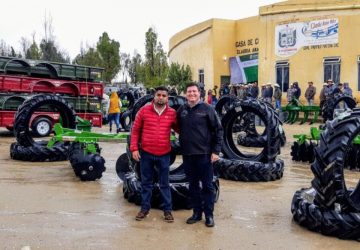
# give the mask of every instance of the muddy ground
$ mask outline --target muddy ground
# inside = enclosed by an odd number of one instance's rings
[[[285,162],[284,177],[279,181],[264,183],[249,183],[221,180],[221,192],[219,200],[215,207],[215,217],[216,227],[206,228],[203,222],[192,225],[185,224],[186,218],[191,215],[191,210],[174,211],[175,221],[172,225],[162,221],[162,211],[152,210],[150,216],[144,221],[138,222],[133,219],[140,207],[127,202],[122,196],[122,183],[115,173],[115,163],[118,156],[125,151],[125,144],[101,143],[102,154],[106,160],[107,170],[100,181],[92,182],[81,182],[75,176],[68,162],[40,163],[30,163],[11,160],[9,154],[9,145],[16,140],[1,129],[0,135],[0,249],[19,249],[28,246],[32,249],[359,249],[360,245],[355,241],[346,241],[311,232],[293,222],[290,210],[291,202],[294,192],[303,187],[309,187],[313,177],[308,164],[291,162],[290,147],[293,140],[292,134],[309,131],[309,126],[286,125],[285,129],[288,141],[280,156]],[[355,186],[360,174],[346,171],[347,185]]]

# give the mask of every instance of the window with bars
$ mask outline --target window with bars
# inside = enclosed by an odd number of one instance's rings
[[[339,83],[340,81],[341,58],[339,57],[327,57],[323,59],[324,71],[324,82],[326,82],[330,79],[332,79],[335,84]]]
[[[276,83],[279,84],[283,92],[285,92],[288,90],[289,86],[289,62],[287,61],[277,61],[276,64],[275,69],[276,67]]]

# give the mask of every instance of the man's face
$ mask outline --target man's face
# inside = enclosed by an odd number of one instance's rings
[[[189,102],[196,102],[200,100],[200,93],[197,87],[195,86],[191,86],[187,88],[186,93],[186,97]]]
[[[155,92],[154,103],[158,105],[162,106],[168,103],[168,92],[163,90],[159,90]]]

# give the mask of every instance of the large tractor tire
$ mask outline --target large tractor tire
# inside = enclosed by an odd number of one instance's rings
[[[346,104],[349,109],[351,109],[355,108],[356,104],[356,102],[352,97],[342,94],[337,94],[332,97],[327,99],[325,102],[322,107],[322,116],[325,123],[328,120],[333,120],[334,111],[337,105],[342,102],[346,103]]]
[[[142,107],[153,100],[154,96],[152,95],[145,95],[136,101],[132,109],[131,114],[131,121],[134,121],[137,113],[140,109]]]
[[[270,163],[253,162],[251,161],[236,160],[220,159],[214,163],[214,170],[218,173],[219,177],[230,180],[249,182],[264,182],[277,180],[282,178],[284,169],[284,162],[281,160],[276,160],[276,162]]]
[[[222,96],[216,104],[215,107],[215,109],[219,117],[222,118],[227,112],[229,110],[233,107],[233,103],[238,99],[234,96],[230,95],[224,95],[226,96]]]
[[[359,241],[360,239],[360,212],[341,212],[330,209],[320,207],[313,203],[312,199],[314,198],[316,192],[311,189],[302,189],[295,192],[292,202],[291,209],[294,220],[302,226],[307,228],[312,231],[319,232],[325,235],[337,237],[341,239],[351,239]]]
[[[120,155],[116,162],[116,172],[120,179],[123,181],[125,180],[125,175],[128,173],[134,172],[133,171],[131,167],[130,168],[130,163],[129,158],[127,153],[123,153],[125,154]]]
[[[129,110],[133,108],[135,101],[134,95],[130,92],[124,92],[126,93],[122,92],[124,93],[118,93],[119,98],[122,100],[127,100],[128,104],[127,105],[127,109]]]
[[[15,160],[27,161],[36,162],[41,162],[50,161],[48,162],[57,161],[63,161],[68,160],[68,151],[69,147],[68,144],[60,143],[56,143],[53,147],[49,148],[46,146],[47,142],[43,143],[43,145],[39,144],[33,146],[25,147],[16,142],[11,144],[10,149],[10,157]]]
[[[228,110],[221,122],[224,129],[224,139],[222,151],[227,159],[242,160],[267,163],[275,162],[276,158],[280,151],[280,130],[279,128],[280,122],[273,109],[263,102],[256,100],[247,100],[239,102],[235,102],[232,109]],[[263,150],[258,154],[245,154],[239,151],[235,144],[233,137],[233,125],[237,122],[239,117],[241,118],[248,113],[252,113],[258,116],[266,126],[265,130],[263,134],[266,138],[266,143],[263,147]]]
[[[60,115],[63,127],[68,128],[76,128],[76,114],[74,110],[62,97],[55,95],[44,94],[40,94],[26,100],[19,108],[15,116],[14,128],[14,132],[17,140],[19,144],[26,147],[35,145],[36,143],[33,139],[30,131],[29,130],[29,125],[32,114],[39,108],[43,106],[50,106],[55,108]]]
[[[340,205],[341,211],[354,212],[360,212],[360,186],[359,182],[354,191],[349,192],[347,189],[344,177],[344,168],[347,164],[352,146],[353,139],[360,133],[360,111],[355,111],[344,116],[343,116],[326,123],[326,128],[321,134],[319,144],[315,149],[315,160],[311,166],[311,169],[315,177],[312,181],[312,186],[316,189],[316,194],[314,203],[322,208],[333,210],[335,209],[335,204]]]
[[[130,131],[131,125],[131,115],[132,111],[130,110],[128,110],[126,111],[120,115],[120,123],[122,128],[126,131]]]

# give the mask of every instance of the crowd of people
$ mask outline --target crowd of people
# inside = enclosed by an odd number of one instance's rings
[[[262,84],[260,90],[256,81],[252,83],[248,83],[233,85],[229,85],[223,86],[220,90],[220,97],[223,95],[232,95],[237,97],[241,100],[248,98],[260,99],[267,102],[272,104],[277,110],[281,109],[281,104],[282,96],[283,92],[279,84],[275,83],[275,84],[270,83],[270,82]],[[320,102],[320,106],[322,106],[326,99],[329,98],[335,94],[343,93],[344,94],[352,97],[352,90],[347,82],[335,84],[332,79],[328,79],[323,85],[323,87],[320,92],[319,98]],[[302,92],[298,82],[294,81],[296,82],[291,83],[289,87],[286,92],[286,97],[287,103],[291,103],[294,100],[299,100],[301,96]],[[304,96],[308,106],[314,105],[315,96],[317,92],[313,82],[309,80],[308,85],[305,91]],[[209,90],[208,95],[207,102],[210,104],[214,104],[214,99],[216,104],[217,100],[214,96],[213,90]]]

